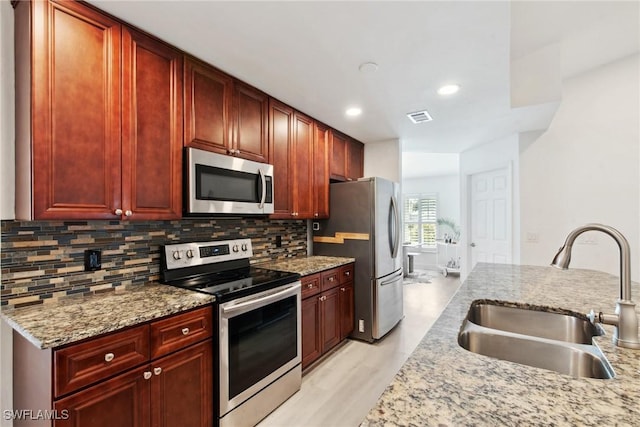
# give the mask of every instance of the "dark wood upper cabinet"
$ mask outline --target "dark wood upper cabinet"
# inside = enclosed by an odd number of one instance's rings
[[[123,32],[123,110],[122,133],[122,198],[126,216],[132,219],[168,219],[181,217],[182,145],[182,53],[146,35],[124,27]]]
[[[16,214],[19,219],[52,219],[69,218],[106,219],[119,217],[113,212],[121,207],[120,180],[121,24],[76,2],[59,3],[38,1],[17,3],[15,11],[16,70]]]
[[[346,180],[356,180],[359,178],[363,177],[364,146],[362,143],[352,139],[348,139],[346,146]]]
[[[292,171],[290,167],[290,156],[292,151],[293,137],[293,120],[294,112],[292,108],[274,99],[269,99],[269,144],[271,152],[270,156],[274,169],[274,212],[270,217],[274,219],[288,219],[292,217],[291,215],[293,207],[293,182]]]
[[[16,215],[18,219],[173,219],[181,217],[182,75],[181,53],[132,29],[80,2],[26,1],[17,3],[15,11],[16,71],[16,160],[17,164]]]
[[[232,146],[234,151],[232,154],[247,159],[256,161],[270,163],[267,133],[269,101],[268,96],[262,92],[246,84],[236,81],[234,85],[233,116],[233,141]]]
[[[313,192],[314,176],[313,162],[314,158],[313,152],[314,146],[314,123],[311,118],[296,111],[294,115],[294,123],[293,154],[291,157],[291,162],[293,173],[293,214],[294,218],[306,219],[314,217],[314,196]]]
[[[329,158],[330,131],[328,126],[315,122],[314,127],[313,174],[314,172],[313,186],[314,208],[313,218],[329,218],[329,192],[330,172],[329,167],[330,163]]]
[[[230,154],[231,144],[231,113],[233,90],[233,78],[209,65],[189,56],[185,56],[184,63],[184,105],[185,117],[184,122],[185,146],[193,147],[224,154]]]
[[[346,151],[347,137],[331,129],[330,136],[330,148],[331,152],[330,173],[330,178],[336,180],[342,181],[346,180]]]

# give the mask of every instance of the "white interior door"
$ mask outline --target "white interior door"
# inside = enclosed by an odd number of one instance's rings
[[[471,270],[478,262],[499,263],[510,263],[512,259],[512,209],[510,168],[495,170],[471,175],[470,207],[470,250]]]

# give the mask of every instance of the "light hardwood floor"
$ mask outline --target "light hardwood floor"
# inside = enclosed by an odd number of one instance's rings
[[[303,377],[301,390],[294,395],[260,423],[258,427],[357,427],[368,413],[400,368],[445,307],[460,285],[460,279],[456,276],[443,277],[436,272],[430,272],[431,283],[406,283],[404,287],[404,318],[397,327],[381,340],[373,344],[352,340],[348,341]]]

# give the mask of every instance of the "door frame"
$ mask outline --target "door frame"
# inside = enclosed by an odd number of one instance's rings
[[[514,251],[514,190],[513,186],[514,180],[514,168],[513,161],[509,161],[508,163],[483,170],[477,170],[464,174],[464,182],[467,190],[465,199],[466,205],[465,211],[462,216],[466,223],[463,228],[464,232],[460,243],[464,245],[464,258],[462,262],[463,270],[462,274],[465,278],[471,271],[471,245],[470,247],[472,232],[472,191],[471,180],[474,175],[486,173],[501,170],[506,170],[507,176],[507,219],[507,231],[508,251],[510,258],[510,263],[517,263]]]

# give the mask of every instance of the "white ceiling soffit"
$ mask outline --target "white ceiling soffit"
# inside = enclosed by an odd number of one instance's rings
[[[400,139],[405,151],[459,152],[516,131],[535,129],[543,118],[510,109],[509,68],[511,51],[510,34],[519,39],[518,55],[557,38],[556,32],[541,39],[531,36],[546,31],[552,18],[538,12],[541,24],[525,22],[522,30],[511,32],[511,8],[515,5],[507,1],[231,1],[125,1],[88,0],[94,5],[176,46],[261,89],[284,102],[364,142]],[[427,108],[434,121],[415,125],[406,118],[406,113]],[[436,94],[437,88],[448,83],[458,83],[462,89],[455,95],[445,98]],[[364,112],[357,118],[344,116],[345,108],[359,105]],[[379,66],[376,72],[362,73],[358,68],[364,62],[376,62]],[[595,11],[582,25],[597,25]],[[564,17],[557,21],[562,28]]]

